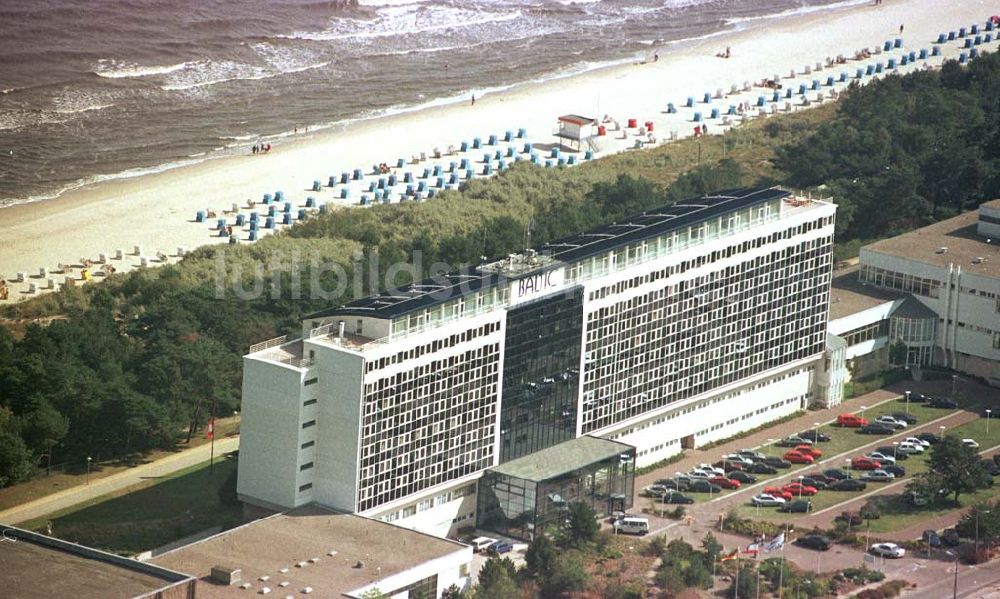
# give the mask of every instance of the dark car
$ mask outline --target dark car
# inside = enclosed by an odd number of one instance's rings
[[[897,461],[906,460],[909,456],[906,452],[898,451],[894,451],[894,446],[881,446],[873,450],[887,456],[893,457]]]
[[[1000,465],[1000,453],[996,453],[998,454],[994,454],[992,458],[995,464]]]
[[[678,492],[669,492],[663,496],[662,503],[669,504],[676,504],[685,505],[694,503],[694,499]]]
[[[768,456],[762,463],[772,466],[776,468],[790,468],[793,464],[787,460],[777,456]]]
[[[711,484],[707,480],[701,479],[692,481],[687,490],[690,492],[717,493],[721,493],[722,489],[720,486]]]
[[[804,438],[799,435],[793,435],[780,440],[774,444],[779,447],[795,447],[804,443],[802,442],[804,441],[809,444],[810,440]]]
[[[943,531],[941,535],[941,539],[944,544],[951,546],[956,546],[961,543],[961,539],[959,534],[955,528],[950,528]]]
[[[686,488],[688,483],[687,481],[676,481],[673,479],[661,479],[657,480],[655,484],[663,487],[668,490],[682,490]]]
[[[857,429],[859,434],[886,435],[894,433],[895,429],[889,425],[878,423],[871,423],[861,428]]]
[[[807,513],[812,510],[812,505],[811,501],[805,500],[797,500],[793,501],[787,502],[779,506],[777,512],[796,513]]]
[[[894,412],[889,414],[889,416],[907,423],[909,425],[913,425],[918,423],[918,418],[908,413],[904,412]]]
[[[824,433],[813,430],[802,431],[798,436],[801,438],[810,440],[814,442],[828,442],[832,439],[830,436]]]
[[[910,397],[908,401],[918,403],[927,402],[931,400],[931,397],[921,393],[911,392]],[[900,397],[899,401],[906,401],[905,395]]]
[[[957,402],[952,399],[944,397],[936,397],[931,399],[928,405],[933,408],[950,409],[956,409],[959,407]]]
[[[822,535],[812,534],[798,538],[793,543],[801,547],[821,551],[826,551],[831,548],[832,544],[829,538]]]
[[[742,471],[738,471],[736,472],[732,472],[728,474],[728,478],[732,480],[736,480],[742,484],[748,484],[753,483],[757,481],[756,477],[746,472]]]
[[[942,542],[936,531],[929,529],[923,532],[922,536],[922,540],[926,543],[931,547],[941,547]]]
[[[894,475],[897,478],[905,476],[906,472],[905,467],[898,465],[884,465],[881,469]]]
[[[738,471],[742,471],[746,469],[748,465],[730,460],[723,460],[712,465],[714,466],[722,468],[725,473],[728,473]]]
[[[751,466],[747,469],[750,473],[757,474],[768,475],[777,473],[777,468],[764,462],[758,462]]]
[[[811,486],[818,490],[823,490],[827,488],[828,484],[825,480],[819,480],[812,477],[805,477],[801,479],[801,483],[806,486]]]
[[[821,482],[828,485],[836,481],[834,480],[839,480],[826,475],[826,474],[818,472],[813,472],[805,475],[806,477],[811,479],[815,481]]]
[[[933,445],[941,441],[941,437],[937,434],[929,432],[920,432],[916,437],[922,441],[925,441]]]
[[[823,475],[838,481],[847,479],[851,478],[850,473],[838,468],[833,468],[831,469],[827,469],[823,471]]]
[[[865,490],[867,485],[864,481],[853,479],[845,479],[836,482],[828,487],[829,490],[842,491],[858,491]]]
[[[983,459],[982,462],[984,468],[991,476],[995,476],[1000,475],[1000,466],[994,460],[988,459]]]

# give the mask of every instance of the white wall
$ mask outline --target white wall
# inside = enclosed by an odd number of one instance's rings
[[[426,510],[419,511],[413,516],[396,520],[393,524],[435,536],[444,537],[457,534],[457,529],[468,526],[475,526],[476,520],[474,516],[477,505],[477,496],[473,494],[440,504]],[[473,514],[473,518],[465,518],[458,522],[454,521],[460,517]]]
[[[377,582],[354,590],[345,595],[357,599],[367,592],[376,589],[383,593],[391,593],[397,589],[404,587],[437,574],[437,596],[453,584],[462,590],[470,584],[469,570],[473,555],[472,547],[459,547],[456,542],[456,551],[450,554],[423,563],[409,570],[384,578]],[[395,599],[406,599],[409,595],[405,593],[398,595],[390,595]],[[405,551],[406,547],[401,547],[400,551]],[[462,575],[463,567],[466,574]]]
[[[247,356],[244,360],[242,400],[241,436],[237,491],[240,498],[258,504],[290,508],[307,502],[304,497],[299,497],[297,482],[299,446],[300,442],[303,371],[297,368]]]

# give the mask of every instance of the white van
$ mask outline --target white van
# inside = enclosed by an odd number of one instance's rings
[[[470,543],[473,548],[475,553],[483,552],[493,545],[498,542],[497,539],[492,538],[488,537],[478,537],[473,539]]]
[[[649,531],[649,522],[647,518],[625,516],[614,523],[615,533],[627,534],[646,535]]]

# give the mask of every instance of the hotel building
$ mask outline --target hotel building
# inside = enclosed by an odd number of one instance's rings
[[[776,188],[729,190],[634,215],[621,221],[492,262],[311,315],[303,323],[302,338],[261,343],[245,357],[242,431],[238,493],[248,503],[281,510],[315,503],[440,535],[483,522],[477,513],[507,520],[502,529],[527,531],[570,500],[587,499],[602,513],[631,506],[634,468],[771,421],[815,403],[837,403],[840,391],[825,364],[835,206]]]

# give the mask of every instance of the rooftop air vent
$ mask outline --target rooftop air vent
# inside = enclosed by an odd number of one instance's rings
[[[210,580],[215,583],[229,586],[240,582],[242,573],[241,569],[218,565],[211,568],[210,576]],[[245,588],[249,587],[249,584]]]

